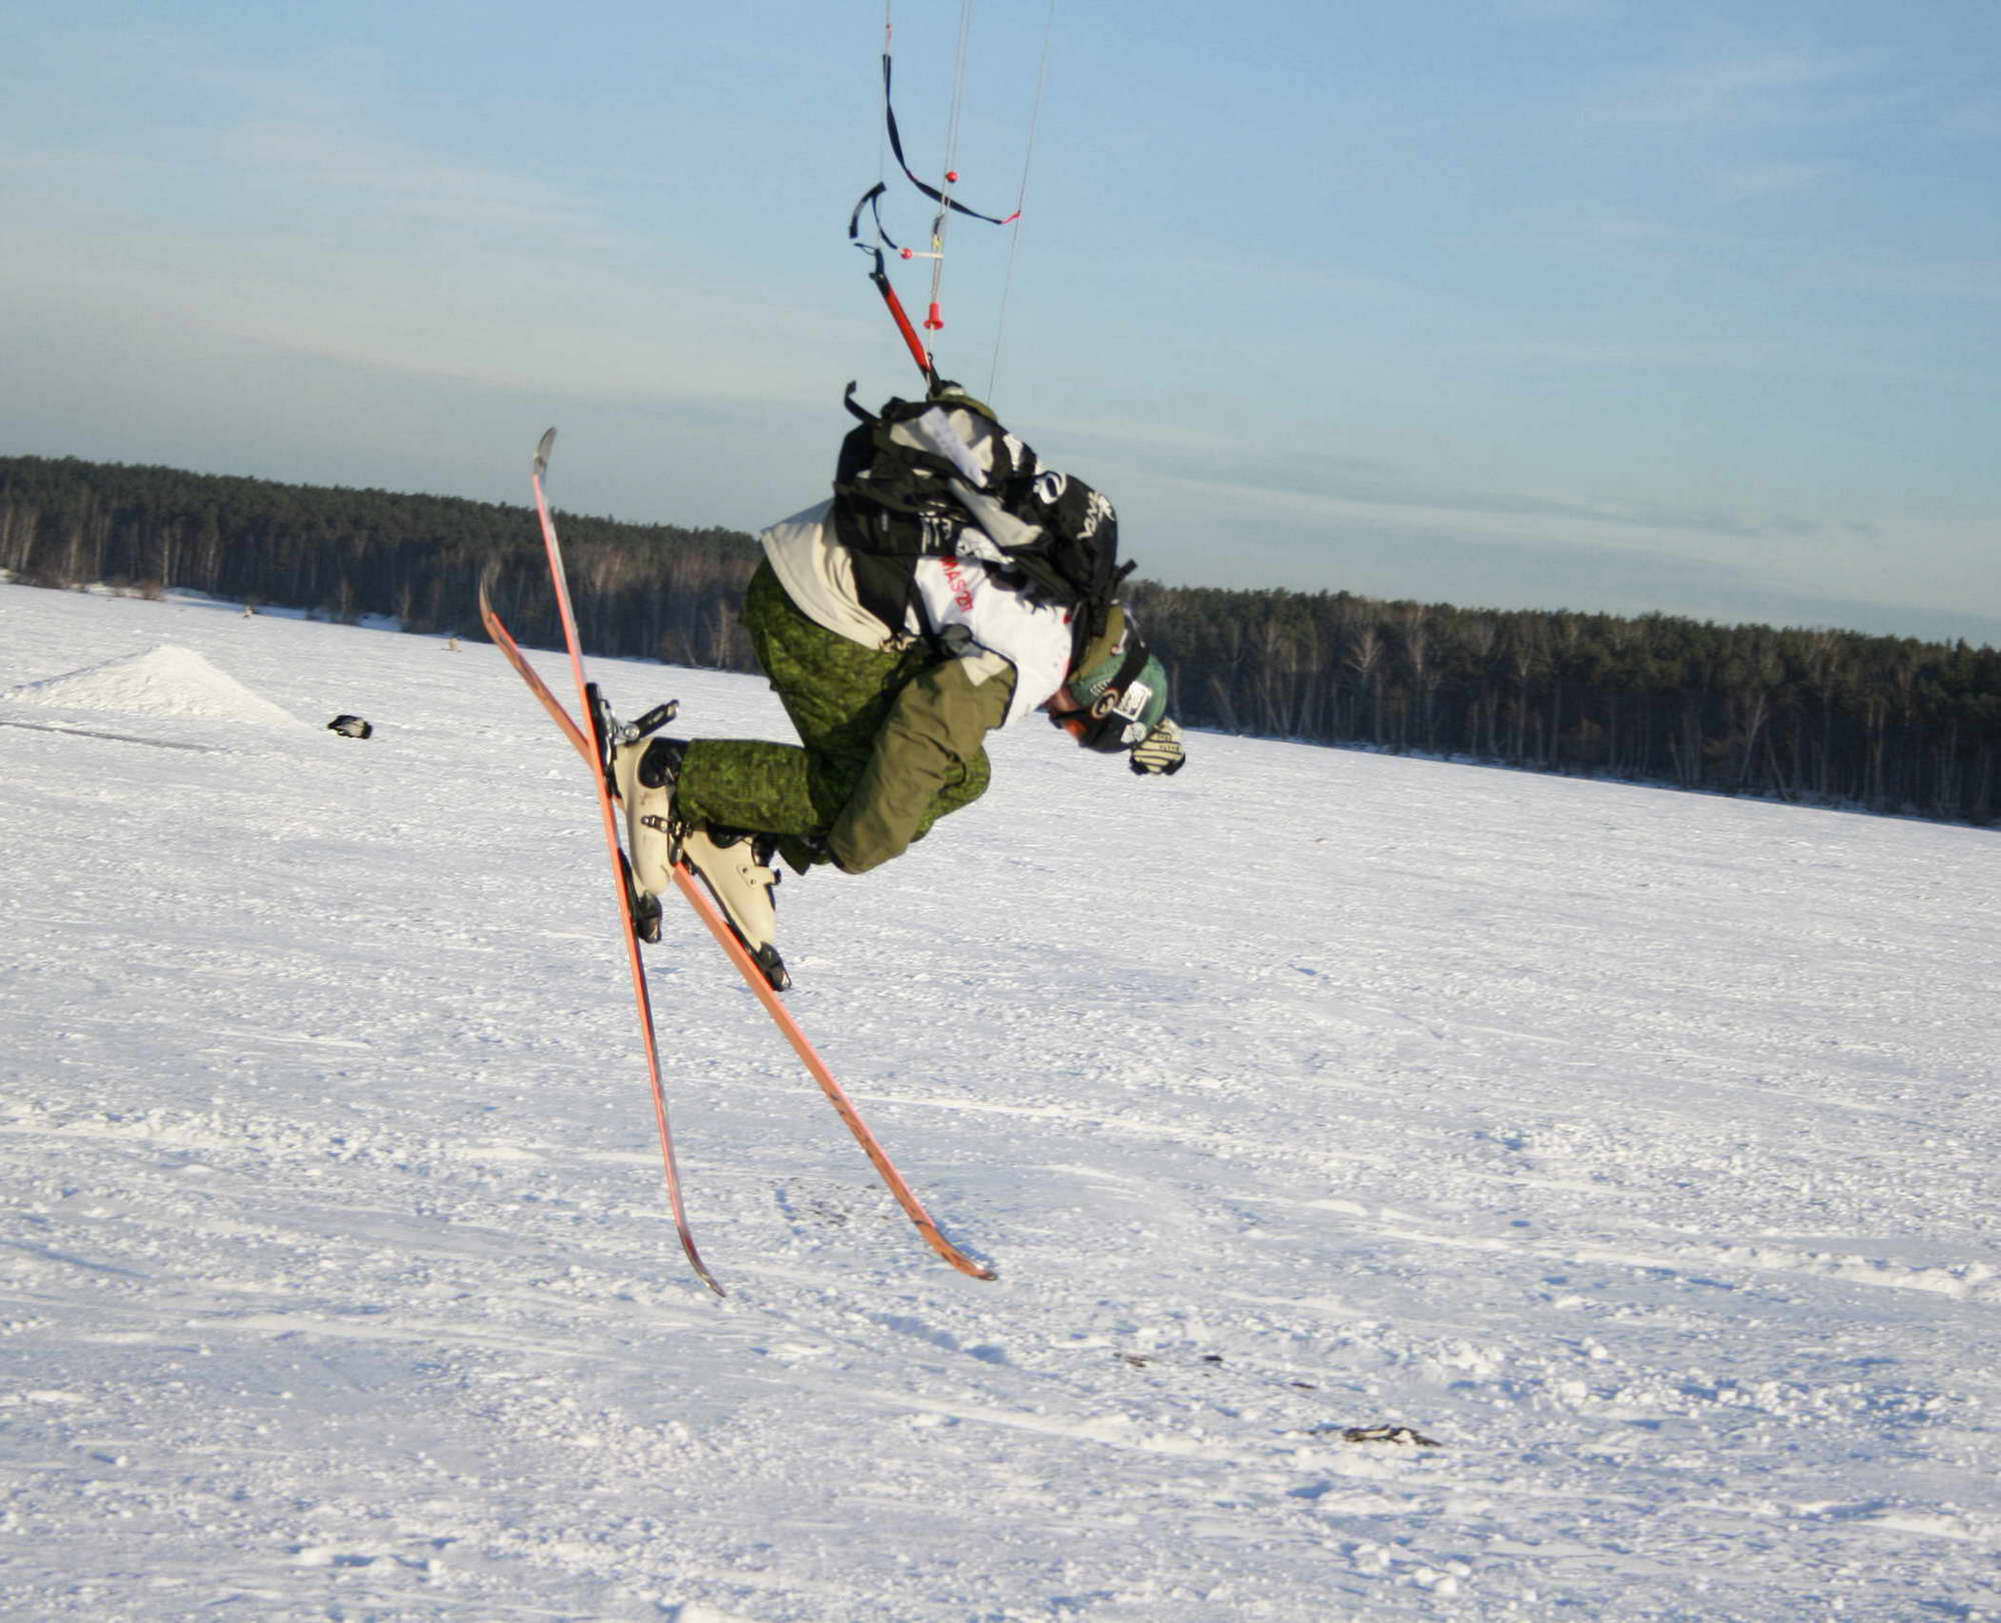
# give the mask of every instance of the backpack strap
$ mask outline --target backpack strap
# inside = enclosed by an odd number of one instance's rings
[[[849,548],[853,566],[853,584],[857,600],[865,610],[883,622],[893,636],[907,634],[909,609],[916,597],[914,559],[880,554]]]
[[[950,481],[964,477],[961,467],[940,454],[892,437],[896,427],[935,408],[933,402],[888,401],[878,416],[856,404],[851,383],[843,403],[860,424],[843,443],[832,488],[836,498],[836,521],[844,542],[861,550],[897,552],[912,556],[930,555],[949,549],[945,542],[969,522],[971,517],[950,490]],[[900,545],[888,545],[900,530]]]
[[[861,423],[874,428],[881,420],[858,403],[856,397],[858,382],[852,379],[844,391],[843,402],[844,408]]]

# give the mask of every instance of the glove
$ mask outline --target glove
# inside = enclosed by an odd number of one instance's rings
[[[1155,725],[1131,751],[1129,764],[1132,771],[1139,775],[1174,774],[1186,763],[1181,728],[1173,720],[1163,720]]]

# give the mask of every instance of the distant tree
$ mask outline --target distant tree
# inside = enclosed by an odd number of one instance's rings
[[[1653,613],[1630,619],[1565,611],[1502,611],[1373,599],[1345,592],[1235,591],[1138,581],[1128,602],[1168,672],[1177,712],[1186,724],[1325,743],[1370,743],[1535,767],[1990,823],[2001,813],[2001,650],[1841,632],[1722,626]],[[507,621],[528,645],[557,646],[561,638],[534,515],[526,507],[54,459],[0,457],[0,567],[25,583],[60,587],[119,580],[145,592],[186,587],[244,603],[292,606],[336,618],[390,615],[411,631],[476,633],[475,585],[484,573]],[[728,669],[752,668],[735,610],[759,555],[752,538],[734,531],[632,524],[560,514],[581,628],[590,651]]]

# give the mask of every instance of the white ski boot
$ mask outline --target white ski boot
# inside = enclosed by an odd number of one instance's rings
[[[776,990],[787,990],[792,982],[775,944],[775,902],[773,894],[780,875],[769,865],[774,854],[769,838],[738,831],[698,826],[681,831],[680,855],[702,880],[769,984]]]
[[[632,725],[620,721],[595,683],[585,687],[590,729],[607,791],[625,809],[628,841],[619,856],[636,934],[641,941],[655,944],[661,937],[660,895],[670,881],[675,852],[671,829],[671,806],[674,780],[686,742],[649,737],[678,713],[677,701],[657,706]]]
[[[612,747],[610,768],[614,792],[624,810],[627,832],[626,846],[635,886],[642,893],[657,896],[672,886],[671,871],[676,855],[672,810],[675,783],[686,742],[680,739],[642,738]]]

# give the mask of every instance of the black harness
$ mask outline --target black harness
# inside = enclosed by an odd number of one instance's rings
[[[1134,566],[1117,561],[1117,522],[1110,503],[1083,481],[1044,470],[1032,449],[1011,438],[985,407],[944,384],[920,402],[892,400],[877,415],[858,405],[850,383],[843,403],[858,424],[843,440],[834,482],[834,537],[854,555],[856,595],[864,607],[896,632],[906,629],[916,597],[914,567],[921,558],[955,556],[964,531],[980,526],[951,488],[966,475],[956,462],[895,437],[894,429],[936,408],[964,411],[992,426],[984,444],[990,465],[975,484],[1037,537],[1028,543],[1007,547],[989,535],[1003,558],[982,560],[1007,583],[1037,601],[1054,604],[1072,612],[1073,662],[1105,629],[1120,584]]]

